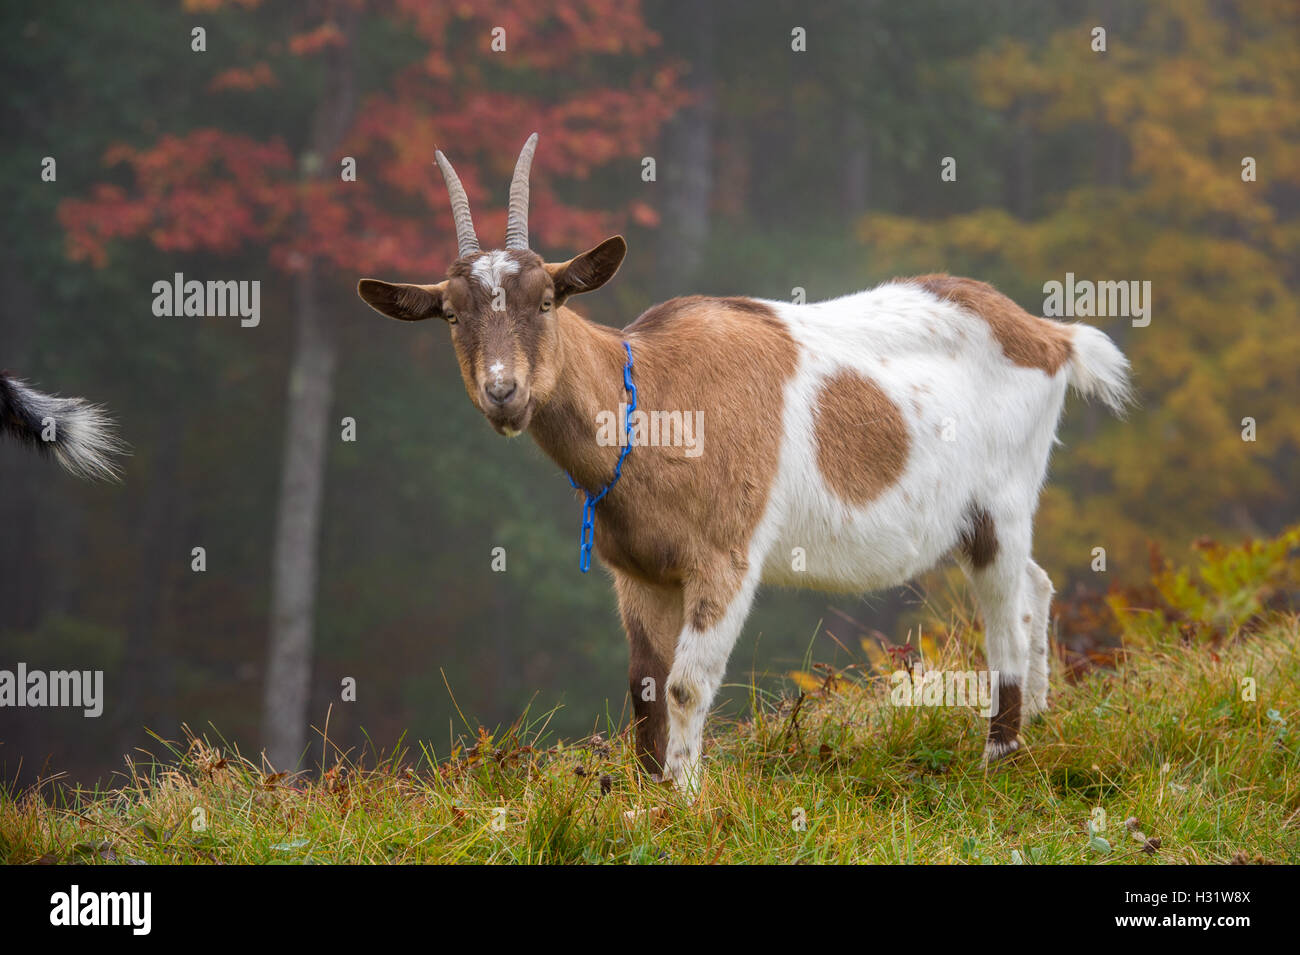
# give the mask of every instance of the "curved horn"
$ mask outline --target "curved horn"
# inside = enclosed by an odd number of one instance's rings
[[[538,135],[535,131],[526,141],[517,162],[509,193],[508,217],[505,249],[529,249],[528,227],[529,178],[533,156],[538,142]]]
[[[453,167],[440,150],[435,150],[436,163],[441,171],[447,187],[454,218],[460,258],[481,251],[472,221],[467,196],[463,186]]]

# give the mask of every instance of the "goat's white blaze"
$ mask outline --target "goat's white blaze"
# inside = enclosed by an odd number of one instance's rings
[[[520,264],[504,250],[495,250],[484,254],[475,261],[471,269],[471,275],[487,292],[492,293],[503,284],[505,277],[516,274],[520,271]]]

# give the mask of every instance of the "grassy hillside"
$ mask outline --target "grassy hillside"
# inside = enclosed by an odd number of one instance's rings
[[[912,862],[1079,863],[1300,862],[1300,617],[1276,607],[1295,592],[1295,531],[1278,540],[1227,548],[1203,545],[1196,568],[1160,570],[1143,594],[1113,594],[1110,601],[1125,636],[1113,666],[1096,668],[1071,682],[1054,673],[1051,713],[1023,731],[1026,749],[986,773],[980,764],[984,722],[971,707],[898,707],[891,701],[890,656],[873,652],[862,665],[795,677],[804,690],[758,706],[753,720],[711,723],[708,782],[696,804],[637,776],[626,735],[545,745],[544,718],[492,735],[482,731],[444,759],[423,748],[360,768],[338,753],[334,767],[318,779],[271,775],[210,739],[192,738],[159,763],[134,767],[130,784],[115,792],[0,796],[0,857],[9,862],[58,861],[239,863],[422,862]],[[926,641],[925,666],[948,670],[979,670],[978,636],[960,627],[936,644]]]

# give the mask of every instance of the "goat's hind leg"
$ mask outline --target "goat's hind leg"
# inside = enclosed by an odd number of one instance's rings
[[[1027,565],[1026,605],[1028,609],[1029,641],[1029,666],[1024,705],[1024,717],[1031,720],[1047,711],[1050,656],[1049,629],[1051,600],[1054,590],[1050,579],[1045,571],[1031,559]]]
[[[986,546],[974,552],[963,566],[974,589],[984,623],[987,662],[992,675],[996,674],[993,712],[990,719],[984,754],[986,764],[1002,758],[1019,749],[1023,690],[1027,687],[1030,668],[1030,626],[1033,614],[1028,612],[1030,584],[1026,569],[1029,560],[1030,536],[1028,529],[1013,520],[994,521],[985,515],[981,530]]]

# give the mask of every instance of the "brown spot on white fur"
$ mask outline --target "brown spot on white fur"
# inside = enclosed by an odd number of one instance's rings
[[[851,371],[839,371],[826,380],[819,391],[814,414],[819,469],[829,488],[847,502],[860,506],[876,498],[899,479],[906,464],[910,440],[906,425],[896,404],[870,379]]]
[[[1015,364],[1022,367],[1037,368],[1053,376],[1070,358],[1072,353],[1072,336],[1068,326],[1029,314],[1012,300],[985,282],[933,273],[910,280],[940,298],[949,301],[974,313],[988,324],[1004,355]]]
[[[997,555],[998,543],[994,523],[986,508],[973,506],[968,513],[968,526],[963,529],[959,542],[960,549],[975,569],[981,569],[989,565]]]
[[[704,632],[709,630],[719,622],[726,608],[715,599],[704,592],[696,600],[692,609],[691,625],[697,632]]]

